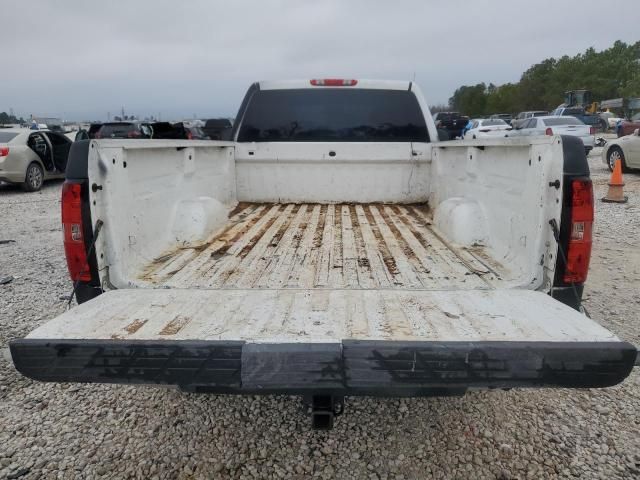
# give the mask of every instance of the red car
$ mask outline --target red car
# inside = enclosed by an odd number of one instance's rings
[[[632,134],[636,129],[640,129],[640,112],[631,117],[631,120],[623,120],[617,125],[616,130],[617,136],[620,137]]]

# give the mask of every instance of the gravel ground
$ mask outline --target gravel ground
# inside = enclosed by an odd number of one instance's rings
[[[70,294],[59,228],[59,182],[47,184],[41,193],[27,194],[9,186],[0,186],[0,240],[13,239],[16,243],[0,244],[0,278],[11,274],[16,279],[0,288],[0,398],[0,478],[326,478],[418,479],[423,478],[640,478],[640,369],[636,368],[624,384],[604,390],[520,390],[470,393],[461,398],[403,399],[349,398],[346,413],[331,432],[313,432],[297,397],[246,397],[185,394],[169,389],[99,385],[46,384],[29,381],[14,370],[5,350],[9,339],[22,336],[66,308],[62,296]],[[594,252],[585,303],[592,317],[630,342],[640,346],[640,254],[638,233],[640,226],[640,175],[625,175],[630,202],[625,205],[597,203]],[[600,161],[597,149],[590,158],[597,197],[605,195],[608,172]]]

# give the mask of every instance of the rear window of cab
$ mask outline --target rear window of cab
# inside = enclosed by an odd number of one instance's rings
[[[413,142],[429,142],[429,137],[425,120],[417,99],[411,91],[395,90],[324,88],[313,89],[260,90],[255,93],[249,102],[238,133],[238,142]]]

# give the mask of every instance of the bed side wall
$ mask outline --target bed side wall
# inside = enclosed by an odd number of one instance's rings
[[[435,226],[453,244],[464,246],[472,251],[485,252],[504,267],[505,286],[549,290],[555,268],[557,245],[548,221],[554,219],[560,223],[562,200],[561,186],[563,163],[561,137],[547,137],[539,139],[509,139],[455,142],[445,142],[434,148],[432,170],[432,189],[428,201],[433,212]],[[559,180],[559,189],[549,184]]]
[[[91,194],[92,218],[104,220],[104,226],[96,245],[99,269],[103,280],[108,275],[109,284],[120,288],[128,286],[128,282],[141,273],[140,269],[168,249],[203,243],[226,223],[228,212],[236,203],[234,150],[232,144],[227,142],[154,141],[135,140],[131,141],[98,141],[91,144],[89,160],[89,182],[96,185]]]

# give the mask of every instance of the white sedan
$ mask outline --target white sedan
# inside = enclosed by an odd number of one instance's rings
[[[570,116],[542,116],[540,117],[534,117],[527,120],[515,129],[512,136],[517,136],[526,135],[530,136],[549,135],[567,135],[579,137],[583,142],[586,154],[593,149],[595,141],[594,137],[595,133],[595,128],[587,125],[577,118]]]
[[[636,129],[633,134],[624,136],[608,142],[604,147],[602,153],[602,161],[608,166],[610,170],[613,170],[616,161],[620,159],[623,172],[627,172],[633,169],[640,169],[640,129]]]
[[[474,139],[479,138],[507,136],[512,129],[513,128],[501,119],[471,119],[472,124],[471,128],[464,133],[464,139]]]
[[[72,142],[64,135],[49,131],[21,129],[0,129],[0,182],[19,184],[27,191],[38,191],[46,179],[64,178],[68,155]]]

